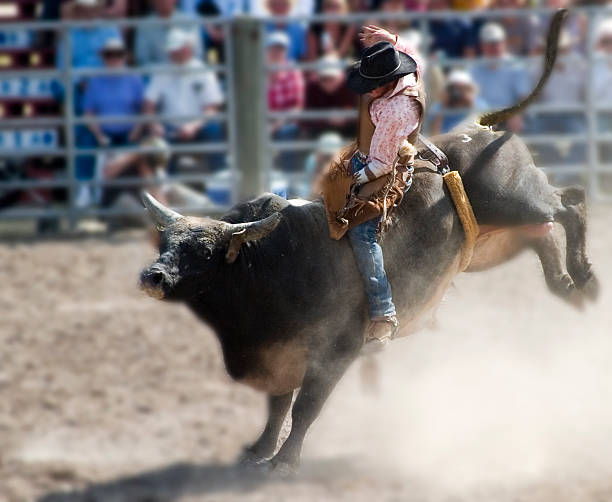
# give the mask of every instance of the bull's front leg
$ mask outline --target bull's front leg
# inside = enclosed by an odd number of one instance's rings
[[[282,475],[286,475],[296,472],[299,465],[302,446],[307,431],[319,414],[323,405],[346,370],[358,355],[363,343],[362,330],[353,330],[340,339],[336,339],[334,344],[321,351],[316,351],[317,355],[309,361],[303,382],[292,409],[292,425],[290,434],[278,452],[270,461],[274,471]]]
[[[279,396],[268,395],[268,416],[266,425],[261,435],[253,445],[245,448],[239,462],[245,464],[256,464],[271,457],[275,453],[279,435],[287,413],[292,401],[293,395],[293,391]]]

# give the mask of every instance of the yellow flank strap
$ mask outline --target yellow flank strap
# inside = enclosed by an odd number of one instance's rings
[[[465,233],[465,240],[463,244],[460,267],[460,271],[466,270],[471,260],[476,240],[479,234],[479,228],[468,197],[465,191],[460,174],[456,171],[451,171],[443,176],[445,183],[449,190],[454,203]]]

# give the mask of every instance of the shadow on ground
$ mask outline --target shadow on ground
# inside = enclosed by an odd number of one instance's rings
[[[294,479],[303,482],[325,482],[325,478],[331,476],[336,479],[340,472],[342,477],[359,476],[358,470],[348,458],[319,460],[306,464],[297,477],[284,480],[262,468],[246,468],[240,465],[178,463],[163,468],[105,482],[93,484],[82,490],[73,491],[51,492],[39,498],[37,502],[172,502],[182,497],[226,492],[243,493],[249,492],[265,484],[290,482]]]
[[[104,502],[112,500],[114,502],[171,502],[183,496],[220,492],[231,490],[244,491],[252,489],[270,480],[270,475],[262,470],[248,469],[237,465],[199,464],[181,463],[155,470],[102,483],[93,484],[82,490],[67,492],[52,492],[41,497],[37,502]]]

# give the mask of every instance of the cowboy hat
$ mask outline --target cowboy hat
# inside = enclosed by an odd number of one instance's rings
[[[384,41],[376,43],[365,50],[360,61],[355,64],[347,70],[347,87],[358,94],[364,94],[384,85],[416,71],[417,65],[413,58],[402,52],[397,51],[391,43]]]

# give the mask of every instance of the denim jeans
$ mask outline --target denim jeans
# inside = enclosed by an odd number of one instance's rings
[[[382,248],[377,241],[377,227],[381,217],[360,224],[348,231],[348,235],[358,267],[363,279],[369,302],[369,314],[371,318],[395,315],[396,313],[392,298],[391,288],[385,272]],[[351,161],[352,173],[357,172],[365,166],[355,155]]]

